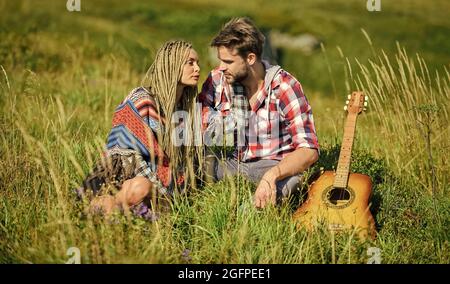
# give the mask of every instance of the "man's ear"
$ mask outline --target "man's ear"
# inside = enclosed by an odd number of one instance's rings
[[[256,58],[256,54],[252,53],[249,53],[247,56],[246,60],[249,65],[253,65],[256,61],[257,57]]]

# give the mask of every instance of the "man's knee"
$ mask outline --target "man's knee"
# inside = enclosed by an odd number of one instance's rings
[[[298,193],[299,193],[299,189],[302,178],[302,175],[293,175],[295,176],[288,177],[282,180],[277,182],[277,202],[281,202],[287,200],[292,196]]]

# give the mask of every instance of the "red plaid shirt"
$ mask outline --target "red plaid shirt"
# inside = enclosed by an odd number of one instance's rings
[[[199,100],[202,104],[202,119],[205,130],[211,122],[211,118],[218,115],[222,117],[233,116],[234,125],[234,145],[236,149],[235,156],[244,162],[257,159],[270,159],[281,160],[289,153],[301,147],[320,149],[315,129],[312,111],[299,82],[289,73],[281,69],[276,73],[274,77],[268,76],[270,65],[263,61],[266,68],[266,74],[265,83],[256,95],[257,99],[255,104],[250,108],[244,87],[238,83],[228,84],[222,72],[217,68],[212,71],[203,85]]]

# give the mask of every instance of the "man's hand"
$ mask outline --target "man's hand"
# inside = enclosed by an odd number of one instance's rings
[[[273,179],[268,179],[263,176],[256,190],[254,198],[254,203],[255,207],[259,208],[263,208],[270,203],[274,205],[276,204],[276,187],[275,180]]]
[[[318,160],[318,151],[315,149],[303,148],[299,148],[290,153],[285,157],[275,166],[266,172],[262,178],[255,192],[254,205],[258,208],[263,208],[269,204],[269,203],[276,204],[276,182],[288,177],[301,173]]]

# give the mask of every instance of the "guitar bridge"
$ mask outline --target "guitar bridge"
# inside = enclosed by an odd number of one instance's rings
[[[345,224],[343,224],[331,223],[330,225],[329,223],[329,227],[328,225],[329,230],[334,231],[340,231],[344,229],[345,229]]]

